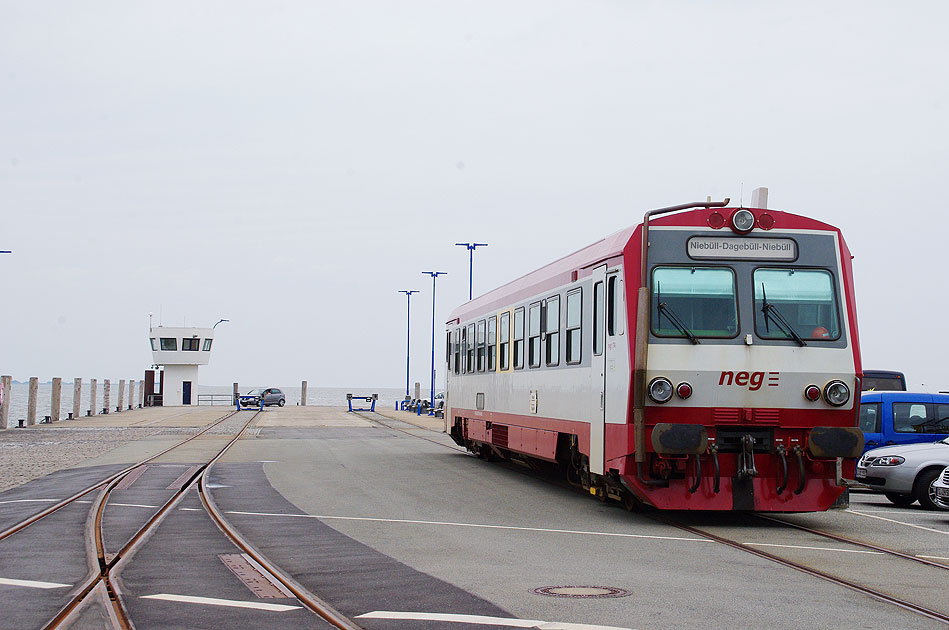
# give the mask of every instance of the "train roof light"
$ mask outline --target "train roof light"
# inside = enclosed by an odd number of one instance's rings
[[[724,216],[720,213],[716,211],[710,214],[707,220],[708,225],[714,229],[719,229],[725,226],[726,222]]]
[[[732,215],[731,219],[732,229],[736,232],[743,234],[750,232],[754,228],[755,222],[755,217],[753,213],[746,209],[737,209]]]
[[[766,213],[763,213],[758,216],[757,223],[758,227],[764,230],[769,230],[774,227],[775,221],[774,217],[770,214]]]
[[[649,397],[655,402],[660,404],[668,402],[671,398],[674,390],[671,381],[664,377],[657,377],[650,382],[647,389]]]

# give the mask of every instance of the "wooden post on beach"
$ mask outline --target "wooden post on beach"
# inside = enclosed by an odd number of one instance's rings
[[[50,413],[51,422],[59,422],[61,415],[61,395],[62,377],[55,377],[52,381],[51,404],[51,415]]]
[[[303,380],[301,388],[301,399],[300,406],[307,406],[307,380]]]
[[[30,377],[29,381],[28,400],[28,406],[26,422],[27,426],[32,426],[36,424],[37,399],[38,391],[38,377]]]
[[[108,414],[110,406],[111,400],[111,379],[104,379],[103,396],[103,400],[104,404],[103,413]]]
[[[132,410],[134,407],[134,392],[135,380],[131,378],[128,383],[128,410]]]
[[[239,391],[239,384],[237,383],[233,383],[233,399],[232,404],[237,405],[238,401]]]
[[[94,416],[97,414],[97,379],[90,379],[90,400],[89,415]]]
[[[145,405],[145,381],[140,379],[139,384],[139,394],[138,407],[141,408]]]
[[[117,411],[123,411],[124,407],[125,380],[121,378],[119,382],[118,393],[118,398]]]
[[[80,417],[81,409],[82,378],[74,378],[73,408],[73,419],[77,419]]]
[[[10,399],[12,386],[12,376],[8,375],[4,375],[0,377],[0,429],[4,429],[9,428],[8,422],[10,405],[11,403]]]

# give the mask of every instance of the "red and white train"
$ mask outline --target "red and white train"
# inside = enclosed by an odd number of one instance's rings
[[[861,366],[850,253],[839,230],[818,220],[764,208],[727,208],[728,199],[649,211],[640,225],[629,227],[456,308],[447,324],[446,424],[454,440],[480,456],[552,462],[566,471],[567,477],[601,499],[621,500],[631,508],[638,501],[663,509],[787,511],[824,511],[838,500],[863,446],[863,434],[857,427]]]

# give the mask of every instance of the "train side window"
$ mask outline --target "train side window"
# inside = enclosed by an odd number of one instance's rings
[[[500,332],[499,355],[499,368],[502,372],[508,370],[510,365],[510,312],[505,312],[500,315]]]
[[[622,282],[617,275],[613,275],[608,278],[607,299],[607,315],[608,319],[607,332],[608,336],[621,335],[624,333],[624,323]]]
[[[445,345],[446,356],[445,360],[448,367],[448,371],[450,372],[452,368],[452,356],[451,331],[446,332],[446,347]]]
[[[454,355],[454,373],[459,374],[461,370],[460,338],[460,329],[456,328],[454,331],[454,345],[453,349]]]
[[[546,366],[555,366],[559,364],[559,342],[560,320],[560,296],[555,296],[547,299],[545,310],[545,323],[544,330],[546,334],[545,341]]]
[[[601,355],[603,351],[604,334],[602,321],[603,317],[604,299],[603,282],[595,282],[594,289],[593,312],[593,350],[595,355]]]
[[[477,325],[477,371],[482,372],[485,370],[485,358],[486,350],[485,346],[486,326],[486,320],[480,320]]]
[[[513,349],[514,369],[520,369],[524,368],[524,337],[525,333],[524,318],[524,307],[514,310],[514,345]]]
[[[528,317],[528,364],[530,368],[540,367],[541,363],[541,314],[540,303],[539,302],[529,306]]]
[[[462,356],[461,367],[462,374],[467,372],[464,359],[467,353],[467,329],[464,325],[460,328],[461,336],[461,350],[460,352]]]
[[[569,364],[578,364],[581,360],[582,334],[582,289],[577,289],[567,294],[566,303],[566,362]]]
[[[467,326],[467,332],[468,342],[466,347],[467,353],[466,366],[466,370],[469,374],[475,371],[475,357],[476,349],[475,328],[475,324],[473,323]]]
[[[487,370],[492,372],[496,370],[497,340],[497,316],[492,316],[487,321]]]

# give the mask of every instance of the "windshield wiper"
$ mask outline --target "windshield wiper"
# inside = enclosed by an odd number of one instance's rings
[[[661,284],[657,282],[657,310],[659,317],[657,323],[661,329],[661,317],[664,312],[669,320],[684,336],[688,337],[692,344],[696,345],[701,344],[699,340],[694,334],[675,313],[670,306],[661,300]]]
[[[769,320],[773,320],[784,332],[790,336],[802,347],[807,345],[803,338],[797,333],[786,319],[780,312],[775,305],[767,301],[765,285],[762,281],[762,311],[765,320],[766,332],[770,332],[768,324]]]

